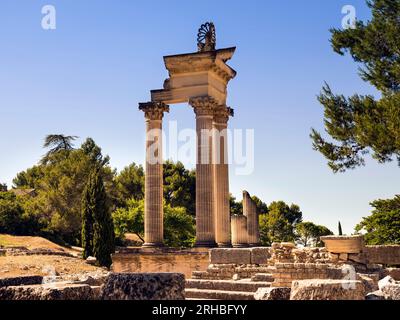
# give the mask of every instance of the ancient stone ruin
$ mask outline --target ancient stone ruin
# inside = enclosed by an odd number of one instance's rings
[[[265,300],[351,300],[378,299],[396,299],[400,291],[400,269],[386,267],[387,257],[391,255],[390,265],[400,265],[400,246],[389,246],[391,251],[385,246],[364,246],[362,237],[332,237],[324,240],[335,240],[336,245],[318,248],[298,248],[292,243],[273,243],[271,247],[236,248],[230,249],[210,249],[210,263],[206,271],[194,271],[191,279],[186,280],[186,298],[198,299]],[[348,253],[343,252],[346,246],[341,243],[347,238],[360,245],[357,250],[354,245]]]

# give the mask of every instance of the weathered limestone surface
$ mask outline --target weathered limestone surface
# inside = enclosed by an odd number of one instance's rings
[[[286,287],[276,287],[272,288],[259,288],[254,295],[255,300],[290,300],[290,295],[291,289]]]
[[[39,285],[17,286],[4,287],[0,288],[0,300],[91,300],[96,299],[95,289],[86,284],[57,283],[53,283],[51,284]]]
[[[385,245],[383,246],[365,246],[364,250],[366,254],[369,263],[374,264],[396,265],[400,265],[400,245]]]
[[[400,300],[400,282],[395,281],[392,277],[388,276],[378,282],[379,289],[382,293],[386,300]]]
[[[196,246],[201,247],[216,247],[215,236],[215,218],[214,195],[214,173],[212,160],[213,152],[213,139],[212,134],[214,111],[217,106],[217,102],[210,96],[191,98],[189,102],[194,109],[196,116],[197,149],[196,158]]]
[[[399,281],[400,281],[400,268],[388,268],[386,269],[385,270],[385,275],[387,275],[391,276],[394,280]]]
[[[141,273],[126,274],[122,273],[114,273],[109,276],[102,290],[101,299],[108,300],[182,300],[186,297],[184,293],[185,287],[185,279],[183,274],[175,273]]]
[[[169,77],[164,83],[164,89],[151,90],[151,97],[152,101],[162,101],[169,104],[184,103],[193,97],[208,95],[213,97],[217,101],[219,105],[226,103],[227,93],[226,87],[229,81],[235,77],[236,72],[225,63],[234,55],[235,48],[226,48],[205,52],[200,52],[167,56],[163,57],[165,65],[168,70]]]
[[[251,199],[250,195],[247,191],[243,191],[243,215],[247,217],[247,235],[248,237],[247,242],[249,246],[257,246],[260,244],[259,227],[259,222],[257,208],[255,202]]]
[[[233,215],[231,218],[232,243],[232,246],[236,248],[247,247],[248,245],[247,223],[247,217],[243,215]]]
[[[19,277],[14,277],[4,278],[0,279],[0,287],[16,286],[27,285],[32,285],[41,284],[43,280],[43,276],[21,276]]]
[[[210,249],[210,264],[236,264],[240,265],[251,264],[251,250],[246,248],[237,248],[233,249],[225,248],[220,248],[216,249]]]
[[[144,216],[145,232],[145,241],[144,246],[153,247],[162,246],[163,242],[163,173],[162,150],[162,120],[164,112],[169,112],[169,107],[162,103],[149,102],[139,104],[139,109],[145,113],[146,125],[146,153],[145,176],[145,212]]]
[[[269,247],[253,247],[255,248],[250,248],[251,254],[251,264],[266,265],[271,257],[271,248]]]
[[[271,286],[278,287],[291,287],[294,280],[298,280],[313,279],[341,279],[344,275],[341,268],[326,264],[314,263],[275,263],[275,269],[271,272],[273,276],[274,280]]]
[[[364,286],[361,281],[353,280],[348,280],[314,279],[312,280],[303,280],[293,281],[291,289],[291,293],[290,300],[365,300]]]
[[[379,289],[378,286],[378,279],[372,275],[358,274],[357,275],[357,280],[363,281],[362,282],[363,284],[365,289],[365,293],[368,293],[376,291]]]
[[[214,112],[213,125],[213,153],[214,175],[214,204],[216,241],[219,247],[230,247],[231,245],[230,219],[229,186],[228,158],[227,145],[228,141],[227,132],[227,125],[229,117],[233,115],[233,110],[225,105],[217,107]]]

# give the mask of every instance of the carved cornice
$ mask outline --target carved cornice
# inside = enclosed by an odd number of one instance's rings
[[[145,114],[145,118],[149,120],[162,120],[164,113],[165,112],[169,112],[169,106],[165,104],[162,102],[148,102],[144,103],[139,103],[139,110],[143,111]]]
[[[226,123],[229,119],[230,115],[232,118],[234,115],[234,110],[231,108],[224,105],[221,105],[214,109],[214,122],[219,123]]]
[[[216,100],[213,97],[209,96],[203,96],[199,97],[195,97],[189,100],[189,104],[193,107],[196,115],[199,116],[205,115],[209,116],[213,116],[214,114],[214,110],[217,108],[218,104]]]

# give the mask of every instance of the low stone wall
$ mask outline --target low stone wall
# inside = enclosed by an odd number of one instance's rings
[[[255,265],[267,265],[271,255],[271,247],[255,247],[253,248],[218,248],[210,250],[210,264],[225,264],[248,265],[252,264]]]
[[[194,271],[192,275],[193,279],[212,280],[232,280],[234,276],[238,279],[252,278],[254,276],[260,273],[271,273],[271,267],[266,265],[249,265],[223,264],[211,264],[206,271]]]
[[[400,265],[400,245],[386,245],[382,246],[366,246],[363,251],[364,251],[367,257],[368,262],[371,264],[397,265]]]
[[[277,287],[291,287],[293,281],[297,280],[316,279],[339,279],[343,278],[343,274],[341,268],[336,267],[332,265],[325,264],[319,263],[275,263],[275,269],[271,272],[274,279],[272,286]]]
[[[9,279],[7,286],[0,286],[0,301],[5,300],[181,300],[185,298],[184,294],[185,286],[185,278],[183,274],[175,273],[112,273],[100,279],[94,279],[63,281],[51,282],[43,284],[36,284],[24,285],[20,278]]]
[[[112,272],[121,272],[125,273],[129,272],[142,273],[178,272],[184,274],[186,278],[191,278],[192,271],[203,271],[207,269],[209,262],[209,254],[208,249],[188,249],[156,248],[126,248],[118,251],[112,257],[113,262],[112,267]]]

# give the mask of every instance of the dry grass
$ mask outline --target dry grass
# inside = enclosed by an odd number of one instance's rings
[[[47,249],[59,251],[66,251],[66,249],[46,239],[40,237],[22,236],[11,236],[13,235],[0,234],[0,246],[9,247],[25,247],[30,250],[35,249]]]
[[[55,270],[60,275],[64,275],[95,271],[99,268],[86,264],[82,259],[77,258],[58,256],[36,255],[29,256],[8,256],[0,257],[0,278],[21,276],[26,275],[49,275],[49,270]]]
[[[55,255],[29,255],[25,256],[0,256],[0,278],[28,275],[49,275],[49,270],[54,270],[60,275],[65,275],[86,272],[90,272],[98,270],[99,268],[86,264],[85,261],[79,258],[59,256]],[[15,236],[0,234],[0,246],[7,247],[25,247],[30,250],[37,249],[44,249],[71,253],[78,252],[73,249],[65,248],[41,237]]]

